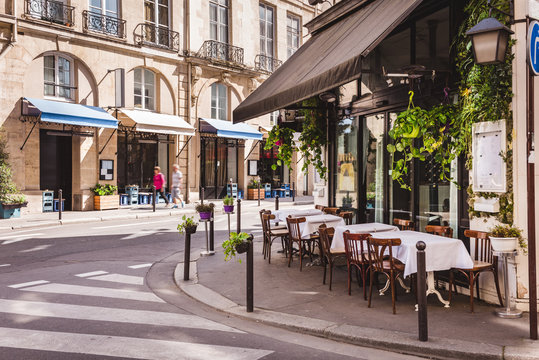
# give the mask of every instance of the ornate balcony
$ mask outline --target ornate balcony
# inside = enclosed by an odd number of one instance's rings
[[[71,27],[74,26],[74,7],[65,5],[64,3],[58,1],[46,0],[26,0],[25,14],[29,17],[67,26]]]
[[[259,54],[255,56],[255,69],[260,71],[271,72],[275,71],[278,67],[282,65],[282,61],[279,60],[269,56],[263,54]]]
[[[134,40],[136,44],[150,46],[167,49],[178,52],[180,45],[180,38],[179,33],[165,28],[156,26],[152,24],[140,23],[135,27],[134,34]]]
[[[125,26],[126,22],[125,20],[112,17],[89,11],[82,11],[83,19],[83,26],[85,31],[95,32],[98,33],[118,38],[126,38],[125,30]]]
[[[206,40],[198,52],[197,56],[202,58],[220,61],[242,65],[244,64],[244,49],[239,47],[234,46],[224,43],[213,40]]]

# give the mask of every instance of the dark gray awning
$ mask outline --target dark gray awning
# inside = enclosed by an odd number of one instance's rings
[[[244,121],[291,105],[359,78],[361,73],[361,58],[366,55],[375,47],[418,6],[421,0],[376,0],[339,21],[326,29],[316,33],[303,45],[282,65],[233,111],[233,119],[235,123]]]

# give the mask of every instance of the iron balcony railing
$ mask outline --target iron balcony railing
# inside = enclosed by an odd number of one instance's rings
[[[26,15],[30,17],[55,23],[71,27],[74,26],[74,7],[65,5],[64,3],[58,1],[46,0],[26,0]]]
[[[244,49],[239,47],[234,46],[224,43],[213,40],[206,40],[203,44],[198,53],[197,56],[202,58],[215,60],[219,60],[237,64],[242,65],[244,64]]]
[[[255,56],[255,69],[261,71],[271,72],[275,71],[278,67],[282,65],[282,61],[279,60],[269,56],[263,54],[259,54]]]
[[[119,38],[126,38],[125,30],[125,26],[126,22],[125,20],[85,10],[82,12],[83,18],[83,27],[85,31],[95,32]]]
[[[151,24],[143,23],[139,23],[134,30],[134,42],[139,45],[144,45],[162,48],[178,52],[180,45],[180,38],[179,33],[168,29]]]

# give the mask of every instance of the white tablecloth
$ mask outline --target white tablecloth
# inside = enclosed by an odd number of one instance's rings
[[[348,230],[351,233],[375,233],[389,231],[399,231],[398,227],[381,223],[362,223],[364,224],[347,225],[343,226],[339,226],[335,228],[335,233],[332,241],[331,248],[331,252],[345,252],[345,247],[343,233]]]
[[[426,259],[426,272],[435,271],[448,270],[454,267],[463,268],[473,268],[473,261],[462,241],[458,239],[448,238],[421,232],[411,231],[400,231],[398,232],[383,232],[373,233],[372,236],[378,238],[397,238],[401,239],[401,245],[393,248],[393,256],[405,264],[404,277],[417,272],[417,255],[416,242],[423,241],[426,245],[425,253]]]
[[[339,226],[344,226],[345,224],[344,220],[340,217],[334,215],[326,214],[324,215],[319,215],[309,216],[305,218],[306,220],[304,223],[300,224],[300,227],[302,238],[308,238],[312,233],[316,232],[321,224],[326,224],[327,227],[333,227],[335,228]]]
[[[318,215],[322,215],[323,213],[321,210],[317,209],[283,209],[285,210],[280,210],[272,211],[272,214],[276,215],[275,216],[275,221],[278,222],[286,222],[286,218],[290,215],[293,217],[304,217]]]

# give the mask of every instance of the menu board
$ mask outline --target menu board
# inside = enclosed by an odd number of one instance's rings
[[[489,122],[474,124],[473,131],[473,188],[474,192],[506,192],[506,165],[502,155],[506,152],[505,125],[505,121],[502,120],[494,122]]]

